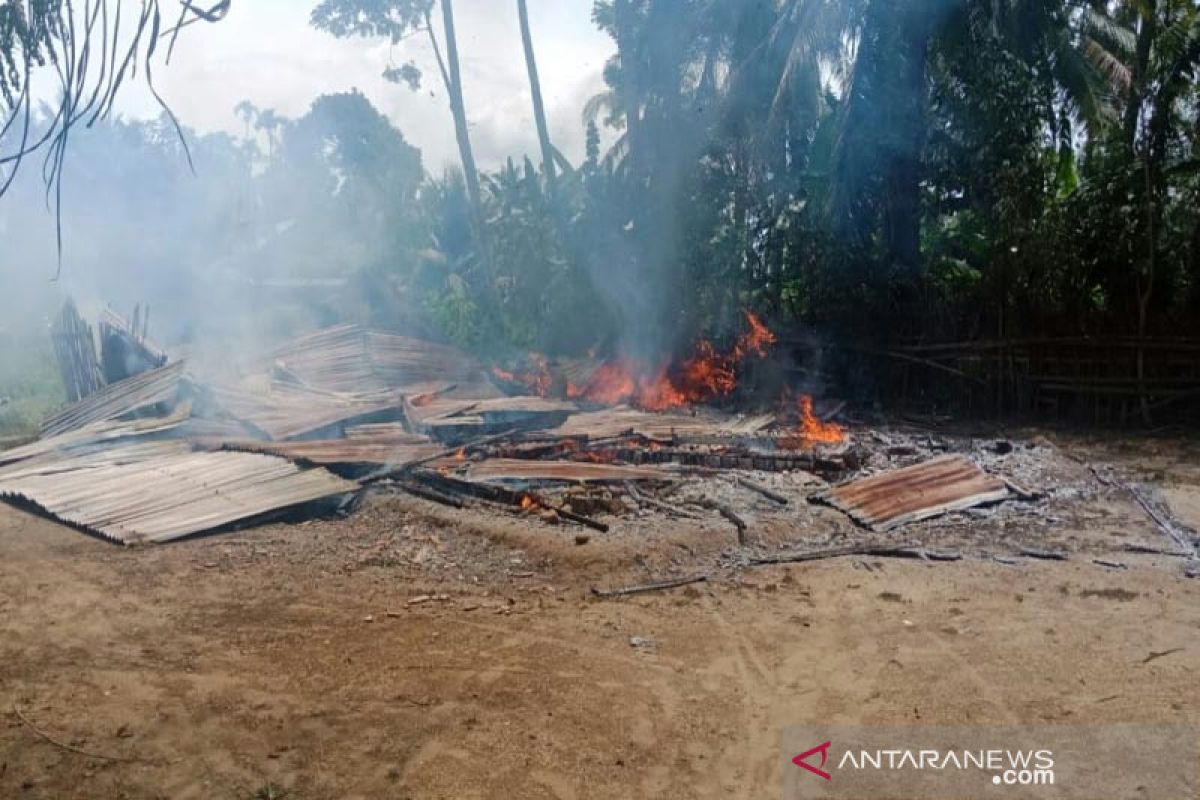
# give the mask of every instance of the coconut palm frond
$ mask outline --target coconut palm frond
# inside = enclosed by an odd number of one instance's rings
[[[607,90],[593,96],[585,103],[582,113],[582,119],[584,123],[595,122],[602,114],[607,115],[605,121],[611,124],[613,120],[619,117],[619,103],[615,91]]]
[[[1081,14],[1080,28],[1084,35],[1090,40],[1103,42],[1106,47],[1123,58],[1130,58],[1136,47],[1136,34],[1129,28],[1119,23],[1110,16],[1099,11],[1092,7],[1088,7]]]
[[[1128,65],[1094,39],[1088,38],[1084,40],[1082,50],[1088,61],[1108,79],[1114,88],[1121,92],[1128,92],[1132,79],[1131,72]]]

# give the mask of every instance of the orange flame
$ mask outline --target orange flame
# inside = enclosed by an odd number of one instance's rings
[[[568,399],[582,399],[605,405],[629,403],[650,411],[661,411],[728,396],[737,387],[737,373],[742,362],[751,355],[762,358],[779,339],[752,313],[746,310],[745,315],[749,330],[741,335],[728,353],[721,353],[707,340],[698,340],[692,355],[675,365],[663,364],[655,366],[625,358],[611,360],[601,365],[583,386],[567,381],[563,392]],[[521,385],[542,397],[550,394],[556,382],[546,358],[538,354],[530,354],[528,368],[509,371],[494,367],[493,374],[505,381]]]
[[[805,394],[799,398],[801,434],[805,440],[813,443],[830,444],[837,444],[843,442],[846,437],[844,428],[836,423],[824,423],[813,414],[813,400],[811,395]]]
[[[843,443],[846,438],[846,432],[843,427],[835,423],[821,421],[814,413],[812,395],[804,394],[795,400],[799,416],[798,427],[793,433],[780,439],[779,446],[784,449],[811,449],[818,445],[825,444],[829,445]],[[785,389],[783,403],[790,406],[790,393]]]
[[[494,375],[504,381],[524,386],[539,396],[546,396],[550,393],[553,383],[553,377],[546,357],[538,353],[528,353],[528,364],[525,368],[514,371],[507,371],[495,366],[491,369]]]
[[[749,331],[740,336],[734,350],[735,358],[740,361],[744,359],[751,352],[761,358],[766,356],[770,347],[778,342],[778,337],[764,325],[758,317],[751,311],[745,309],[744,314],[750,327]]]
[[[528,510],[535,507],[536,503],[530,495],[523,495],[520,502],[520,506],[522,510]]]

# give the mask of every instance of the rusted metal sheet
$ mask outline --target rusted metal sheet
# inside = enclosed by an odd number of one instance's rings
[[[462,386],[470,386],[473,394],[484,397],[497,397],[500,393],[487,380],[483,366],[464,352],[452,346],[376,331],[367,331],[365,336],[368,357],[377,375],[389,387],[405,389],[442,380]]]
[[[444,441],[498,432],[513,427],[528,429],[534,427],[551,427],[561,424],[578,408],[575,403],[532,396],[507,397],[487,399],[459,399],[440,397],[406,399],[404,408],[405,416],[413,430],[430,435]]]
[[[246,423],[266,438],[281,441],[310,435],[328,428],[401,416],[402,396],[394,392],[384,392],[367,395],[350,395],[309,389],[276,383],[263,393],[247,391],[236,387],[211,387],[211,395],[219,406],[235,418]]]
[[[960,455],[945,455],[912,466],[844,484],[819,495],[818,499],[849,514],[855,521],[875,531],[886,531],[905,524],[1007,498],[1010,492],[1003,480],[985,473],[972,461]]]
[[[0,497],[32,503],[59,520],[122,543],[165,542],[301,504],[356,491],[359,485],[320,469],[302,469],[286,459],[261,454],[234,452],[192,452],[189,444],[181,440],[165,440],[112,448],[72,458],[39,458],[0,469]]]
[[[97,392],[67,407],[49,418],[42,424],[41,433],[45,438],[84,427],[92,423],[121,417],[138,412],[159,404],[173,403],[177,398],[180,380],[184,369],[184,362],[179,361],[109,385]]]
[[[79,429],[37,440],[23,446],[0,452],[0,466],[55,454],[59,457],[114,446],[135,438],[176,431],[189,420],[190,404],[184,401],[168,416],[127,420],[104,420],[90,424]]]
[[[683,413],[654,413],[623,406],[598,411],[575,414],[551,432],[563,436],[585,435],[593,439],[613,437],[632,432],[654,439],[669,439],[679,436],[733,436],[760,430],[770,424],[774,418],[770,415],[746,419],[723,416],[712,412]]]
[[[669,480],[679,474],[664,469],[589,462],[549,461],[535,461],[516,459],[490,459],[469,465],[465,479],[478,483],[505,480],[535,480],[581,482],[608,482],[654,480]]]
[[[366,394],[391,389],[401,389],[410,394],[436,387],[439,382],[472,386],[472,392],[482,397],[494,397],[500,393],[486,380],[481,364],[462,351],[447,345],[362,328],[355,325],[340,325],[303,336],[277,349],[267,357],[265,365],[280,382],[292,382],[308,388],[346,393]]]
[[[291,378],[308,387],[334,391],[364,393],[380,391],[388,388],[377,374],[367,354],[365,331],[357,325],[340,325],[300,337],[274,351],[268,358],[268,366],[276,371],[277,376],[284,380]]]
[[[406,434],[400,436],[284,442],[264,442],[249,440],[238,440],[221,442],[220,449],[237,451],[264,453],[319,465],[343,465],[360,464],[400,466],[433,456],[444,451],[444,446],[434,443],[426,437]]]

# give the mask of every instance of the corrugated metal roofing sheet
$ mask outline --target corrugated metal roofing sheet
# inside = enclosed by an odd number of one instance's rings
[[[186,441],[170,440],[124,446],[73,458],[32,459],[0,470],[0,497],[29,501],[56,518],[125,544],[168,541],[296,505],[355,491],[360,487],[321,469],[304,470],[284,459],[266,455],[236,452],[192,452]]]
[[[1003,480],[986,474],[972,461],[960,455],[945,455],[916,465],[848,483],[834,488],[820,495],[819,499],[847,513],[857,522],[876,531],[886,531],[904,524],[929,518],[945,513],[1005,499],[1010,492]]]
[[[439,437],[449,434],[466,435],[475,430],[486,433],[492,428],[519,425],[527,427],[538,426],[550,427],[560,423],[578,408],[574,402],[524,396],[487,399],[459,399],[427,396],[423,399],[406,399],[404,406],[405,416],[413,430]]]
[[[264,442],[249,440],[224,441],[221,448],[229,450],[270,454],[294,460],[301,460],[318,465],[363,464],[400,466],[444,452],[444,446],[434,443],[426,437],[414,435],[403,435],[386,437],[285,442]]]
[[[160,403],[170,402],[176,399],[180,380],[184,367],[184,361],[179,361],[109,385],[95,393],[67,407],[44,422],[41,431],[43,438],[78,429],[95,422],[121,417]]]
[[[476,390],[486,390],[487,394],[479,396],[494,397],[500,394],[490,383],[481,364],[461,350],[448,345],[376,331],[367,331],[366,338],[368,357],[376,373],[387,386],[400,388],[440,381],[472,386]]]
[[[586,435],[592,438],[605,438],[632,432],[651,438],[661,439],[689,435],[741,435],[760,431],[773,421],[772,414],[749,418],[734,418],[707,411],[691,414],[683,412],[654,413],[622,406],[591,412],[574,414],[551,433],[566,436]]]
[[[348,395],[274,384],[267,393],[256,393],[233,387],[211,387],[211,394],[218,404],[235,418],[248,424],[263,435],[273,440],[280,441],[307,435],[335,425],[373,418],[391,412],[398,418],[402,413],[402,398],[399,394],[388,392],[369,395]]]
[[[448,345],[366,329],[353,325],[340,325],[303,336],[277,349],[268,356],[266,364],[284,379],[293,378],[309,388],[361,394],[401,388],[410,394],[422,387],[427,390],[445,382],[471,386],[480,397],[494,397],[500,393],[487,380],[481,364],[460,350]]]
[[[35,441],[21,447],[0,451],[0,466],[52,454],[63,454],[110,446],[129,438],[173,431],[186,422],[190,411],[190,404],[184,402],[170,416],[129,420],[102,420],[72,431]]]

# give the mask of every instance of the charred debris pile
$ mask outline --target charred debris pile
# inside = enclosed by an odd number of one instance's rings
[[[258,359],[233,380],[203,380],[147,339],[148,311],[127,321],[107,311],[99,322],[99,337],[69,302],[53,327],[54,346],[71,403],[44,421],[40,440],[0,454],[0,496],[125,545],[164,541],[263,522],[353,509],[369,487],[386,487],[456,508],[499,509],[539,523],[576,527],[580,540],[624,517],[664,515],[681,519],[723,519],[739,543],[747,543],[749,527],[741,504],[762,503],[782,509],[801,500],[823,502],[843,511],[865,528],[879,532],[950,511],[1020,496],[1025,490],[984,470],[966,454],[910,450],[905,468],[882,471],[865,467],[866,456],[898,447],[883,435],[839,421],[846,404],[797,395],[768,412],[734,414],[705,404],[732,395],[745,363],[766,357],[776,337],[750,313],[742,335],[724,351],[701,341],[691,356],[669,365],[646,365],[631,359],[552,361],[535,355],[504,367],[486,365],[447,345],[346,325],[310,333]],[[716,480],[727,490],[691,490],[700,482]]]

